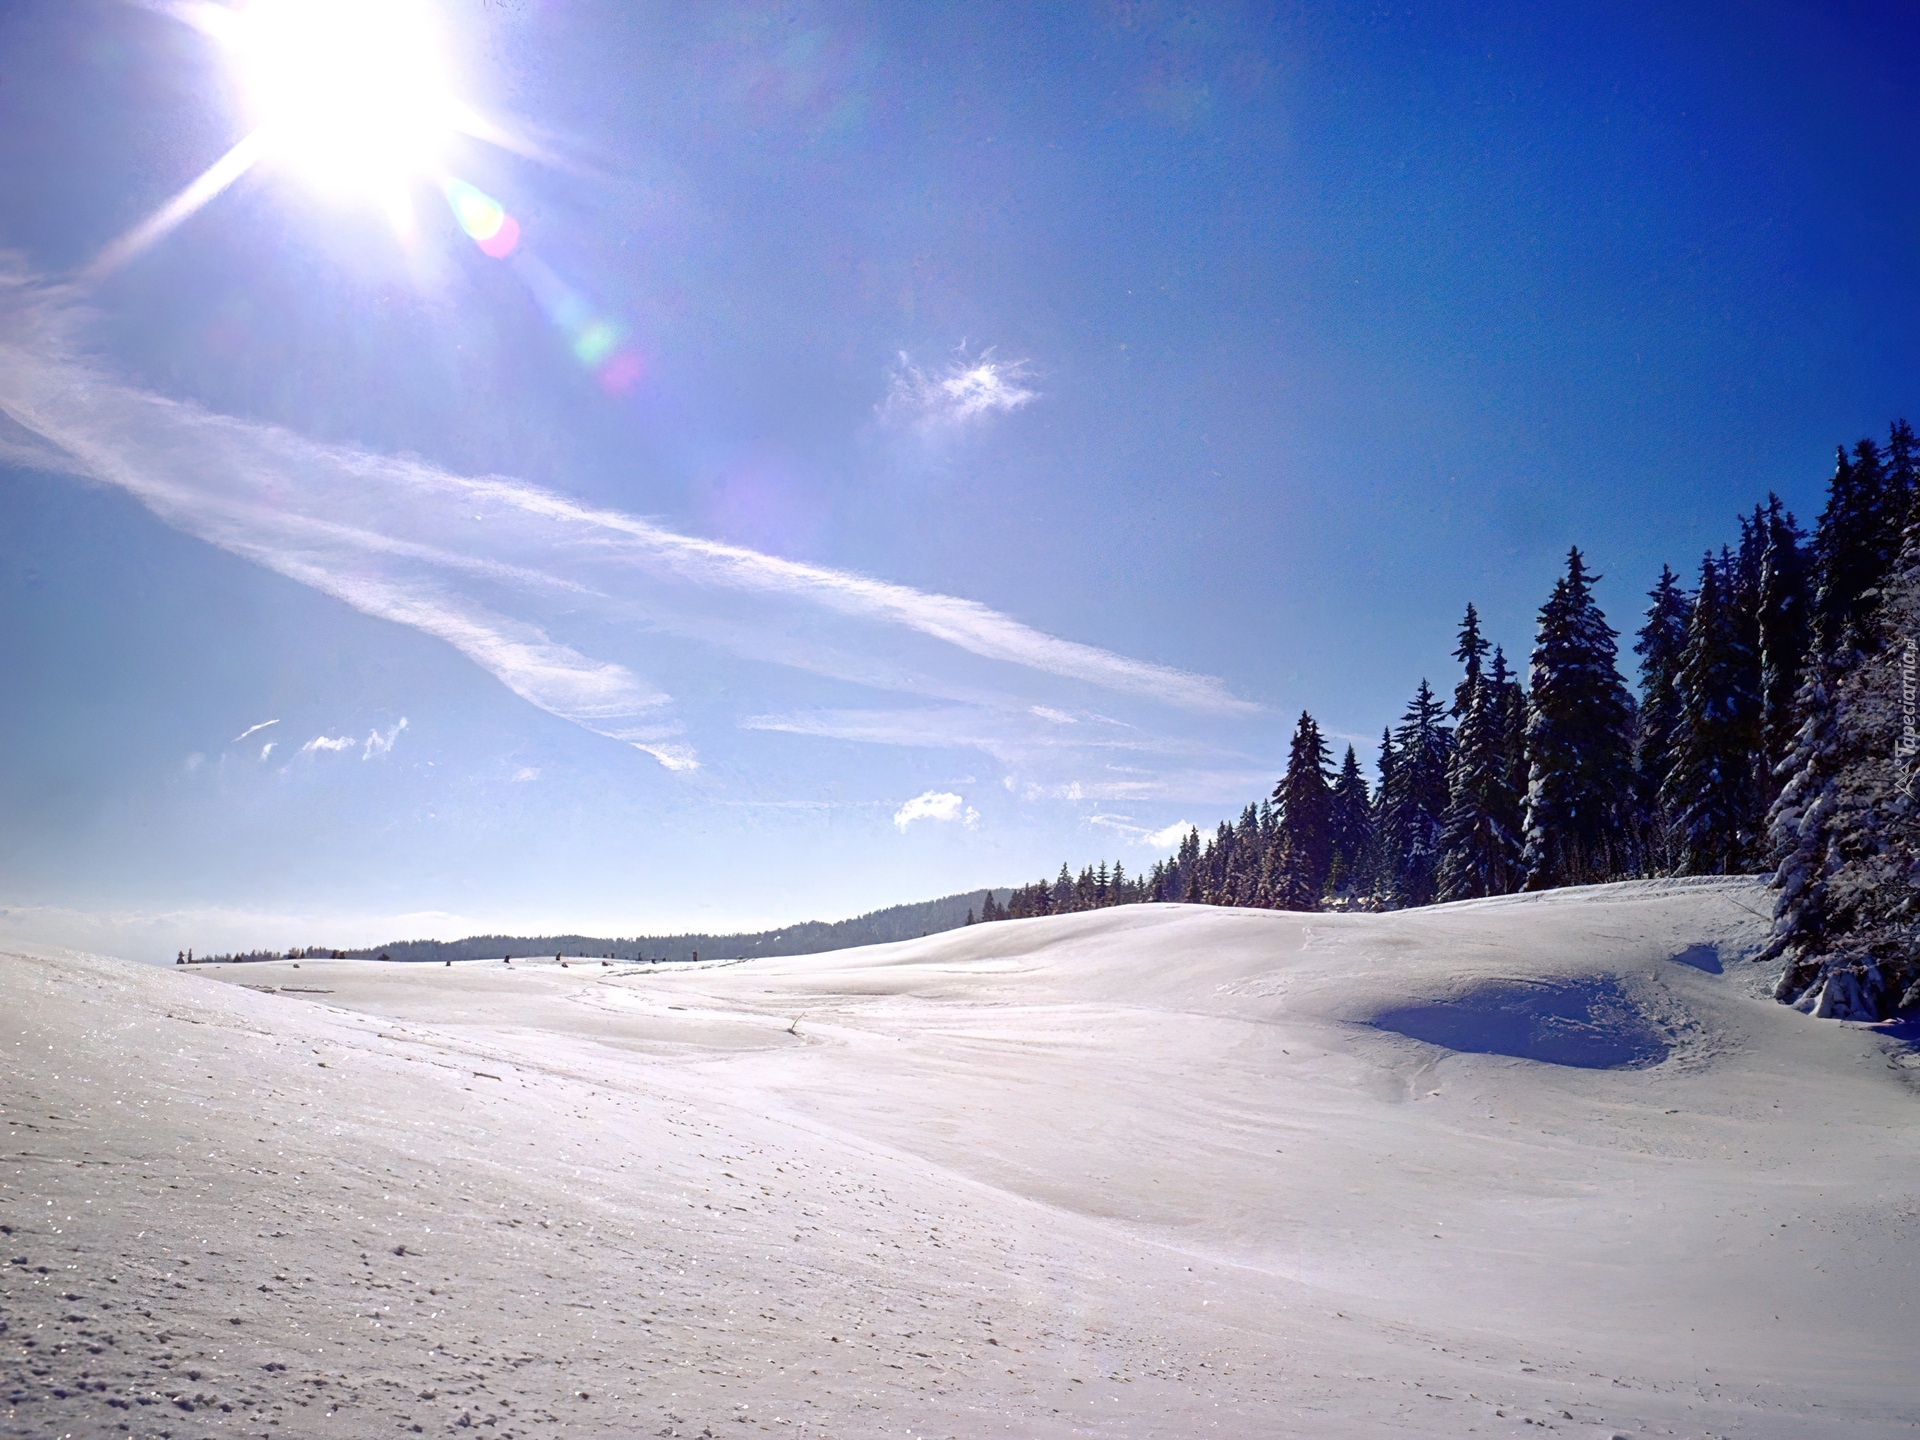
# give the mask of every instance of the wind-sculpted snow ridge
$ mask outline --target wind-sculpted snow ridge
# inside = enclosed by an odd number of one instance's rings
[[[675,1436],[1179,1437],[1449,1435],[1894,1437],[1919,1424],[1908,1352],[1920,1198],[1912,1054],[1872,1029],[1819,1024],[1771,1002],[1755,954],[1767,925],[1757,882],[1618,885],[1364,917],[1149,905],[974,927],[888,946],[699,969],[482,960],[435,967],[310,960],[169,971],[77,956],[0,959],[0,1094],[10,1146],[0,1184],[0,1434]],[[1380,1026],[1410,1010],[1445,1024],[1413,1038]]]

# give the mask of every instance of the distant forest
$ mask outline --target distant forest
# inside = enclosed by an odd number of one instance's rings
[[[1175,856],[1134,877],[1104,863],[980,899],[984,922],[1157,900],[1272,908],[1384,910],[1646,876],[1769,873],[1778,892],[1773,936],[1761,959],[1787,959],[1776,997],[1819,1015],[1878,1021],[1920,1007],[1920,852],[1915,833],[1916,693],[1920,685],[1920,445],[1903,419],[1883,447],[1869,438],[1839,452],[1825,507],[1810,538],[1774,494],[1738,520],[1738,542],[1702,556],[1691,588],[1664,566],[1635,635],[1639,694],[1619,674],[1617,633],[1592,598],[1593,575],[1576,548],[1540,612],[1526,676],[1514,674],[1467,604],[1453,653],[1461,668],[1448,698],[1421,679],[1399,723],[1383,731],[1371,785],[1351,746],[1336,769],[1314,717],[1302,712],[1276,788],[1207,838],[1190,831]]]
[[[615,938],[579,936],[476,936],[456,941],[406,940],[357,950],[318,946],[195,957],[183,951],[181,963],[226,963],[280,959],[331,958],[381,959],[416,962],[558,955],[628,960],[651,959],[675,962],[804,954],[904,940],[963,926],[978,891],[882,909],[840,922],[809,921],[776,930],[732,935],[696,934]],[[988,895],[1002,900],[1011,893],[1004,889]]]

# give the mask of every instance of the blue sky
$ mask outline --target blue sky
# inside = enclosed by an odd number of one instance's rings
[[[1150,865],[1177,821],[1210,826],[1271,787],[1301,708],[1366,753],[1423,674],[1443,686],[1463,605],[1517,658],[1569,544],[1587,551],[1614,625],[1628,631],[1661,562],[1687,572],[1770,487],[1811,520],[1835,445],[1915,412],[1915,24],[1890,6],[1211,6],[666,5],[446,0],[434,10],[451,86],[514,145],[461,138],[436,169],[499,202],[519,229],[510,255],[483,254],[425,178],[403,239],[382,200],[327,190],[275,153],[139,253],[97,259],[251,132],[259,105],[188,7],[85,0],[0,11],[0,668],[0,936],[170,958],[174,950],[554,929],[631,933],[826,918],[1111,857]]]

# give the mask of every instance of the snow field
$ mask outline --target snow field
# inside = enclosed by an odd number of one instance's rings
[[[1326,1436],[1476,1434],[1883,1436],[1920,1429],[1909,1358],[1920,1192],[1910,1055],[1878,1032],[1814,1021],[1772,1003],[1756,966],[1768,896],[1754,881],[1645,882],[1359,917],[1149,905],[991,925],[860,951],[691,968],[471,961],[449,967],[318,961],[162,971],[76,954],[0,957],[1,1224],[0,1435],[502,1435]]]

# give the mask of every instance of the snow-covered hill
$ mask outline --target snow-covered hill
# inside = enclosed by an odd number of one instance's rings
[[[1646,882],[1365,917],[1146,906],[978,927],[887,947],[692,969],[485,961],[437,967],[313,961],[174,971],[74,955],[0,959],[0,1091],[10,1151],[0,1169],[1,1435],[362,1436],[420,1431],[525,1435],[1299,1436],[1488,1434],[1886,1436],[1920,1429],[1911,1355],[1920,1231],[1920,1071],[1894,1036],[1810,1019],[1771,1003],[1755,966],[1767,898],[1753,881]]]

